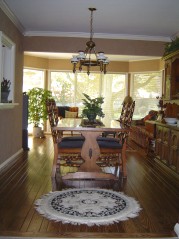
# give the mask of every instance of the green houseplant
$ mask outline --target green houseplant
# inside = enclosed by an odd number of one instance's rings
[[[10,80],[8,80],[3,77],[3,81],[1,83],[1,102],[3,103],[7,103],[8,101],[8,97],[10,92],[10,88],[11,84]]]
[[[46,107],[46,100],[50,98],[52,98],[52,92],[48,90],[36,87],[31,89],[27,92],[28,98],[28,104],[29,102],[28,111],[28,115],[29,123],[33,123],[34,127],[33,132],[34,132],[34,136],[37,137],[41,136],[41,129],[40,124],[44,124],[43,123],[46,119],[47,121],[48,115]]]
[[[164,57],[178,50],[179,50],[179,37],[175,37],[175,39],[172,39],[171,42],[169,42],[165,44],[165,48],[163,56]]]
[[[87,117],[89,121],[94,121],[96,118],[96,116],[103,117],[106,115],[103,113],[101,105],[104,103],[104,98],[102,97],[98,97],[93,99],[88,95],[84,93],[83,94],[85,97],[85,99],[82,99],[84,105],[84,109],[82,111],[82,117]]]

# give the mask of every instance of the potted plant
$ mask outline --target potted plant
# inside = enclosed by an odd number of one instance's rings
[[[44,123],[45,119],[46,121],[48,117],[48,115],[46,107],[46,100],[52,98],[52,92],[48,90],[36,87],[31,89],[27,92],[28,98],[28,105],[29,103],[28,110],[28,115],[29,123],[33,123],[34,127],[33,129],[33,133],[34,137],[43,137],[42,128],[39,126]]]
[[[101,105],[104,103],[104,98],[102,97],[98,97],[93,99],[88,95],[84,93],[83,94],[85,97],[85,99],[82,99],[84,105],[84,109],[82,111],[82,117],[87,117],[89,121],[93,122],[96,118],[96,116],[103,117],[106,115],[103,113]]]
[[[1,102],[4,103],[8,103],[8,98],[10,91],[10,87],[11,83],[10,80],[8,80],[3,77],[3,81],[1,83]]]

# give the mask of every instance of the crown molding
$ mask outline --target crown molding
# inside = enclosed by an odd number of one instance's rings
[[[25,29],[18,19],[9,8],[7,4],[3,1],[5,0],[0,0],[0,6],[3,11],[7,16],[15,25],[21,32],[24,36],[38,36],[57,37],[68,37],[85,38],[89,38],[89,33],[79,32],[66,32],[46,31],[25,31]],[[153,41],[171,42],[171,37],[157,36],[137,35],[114,34],[100,33],[95,33],[94,36],[94,38],[106,39],[117,39],[134,40]]]
[[[20,31],[24,36],[24,34],[25,30],[23,26],[18,19],[9,8],[8,5],[3,1],[5,0],[0,0],[0,6],[2,10],[7,16],[14,24]]]
[[[154,41],[158,41],[167,42],[171,41],[171,38],[169,37],[157,36],[137,35],[133,35],[117,34],[109,34],[99,33],[95,33],[94,36],[94,38],[107,39],[120,39],[131,40],[135,40]],[[77,32],[59,32],[51,31],[53,32],[45,31],[27,31],[23,34],[26,36],[39,36],[58,37],[68,37],[85,38],[89,38],[89,33]]]

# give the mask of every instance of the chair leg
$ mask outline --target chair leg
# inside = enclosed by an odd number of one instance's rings
[[[57,189],[57,184],[56,175],[57,169],[58,155],[58,148],[57,144],[54,144],[54,158],[52,168],[51,178],[52,186],[52,191],[56,191]]]
[[[115,171],[115,175],[116,177],[120,177],[120,176],[123,170],[122,165],[121,155],[119,152],[118,157],[118,161],[116,165],[115,166],[115,170],[114,173]]]
[[[52,188],[52,192],[57,190],[57,186],[56,179],[52,177],[51,176]]]
[[[119,166],[118,163],[115,167],[114,174],[117,178],[118,170],[120,171],[119,168]]]
[[[121,157],[121,163],[122,167],[123,177],[126,178],[127,176],[126,160],[126,139],[125,141],[122,148]]]

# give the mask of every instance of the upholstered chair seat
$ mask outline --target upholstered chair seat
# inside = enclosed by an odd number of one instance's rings
[[[59,151],[61,149],[70,149],[79,148],[81,150],[82,147],[84,142],[84,138],[80,137],[64,137],[61,142],[58,142],[58,147]]]
[[[122,143],[120,143],[118,139],[114,138],[102,137],[98,137],[97,141],[100,148],[100,149],[102,148],[106,148],[110,149],[108,148],[115,149],[121,149],[122,147]]]

